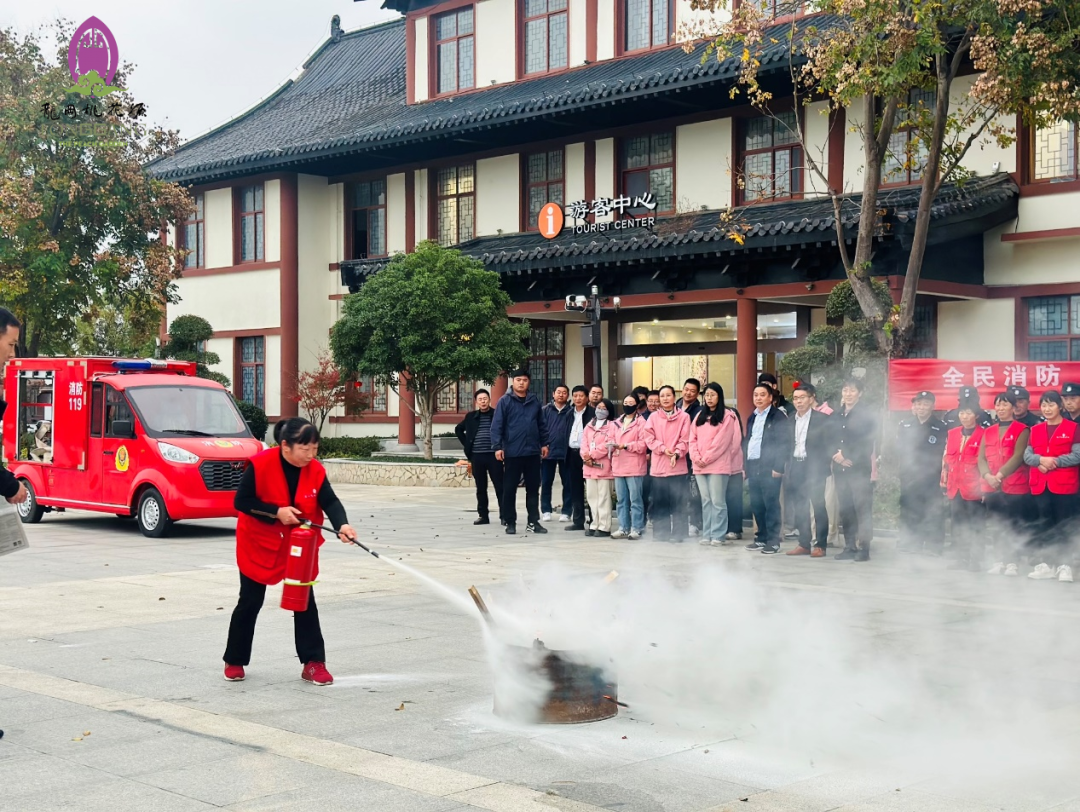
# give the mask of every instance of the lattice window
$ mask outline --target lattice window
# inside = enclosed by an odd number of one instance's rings
[[[1052,182],[1078,179],[1078,150],[1078,125],[1074,122],[1060,121],[1049,127],[1034,131],[1030,176],[1032,180],[1038,182]]]
[[[674,150],[675,140],[673,131],[650,135],[633,137],[622,140],[620,156],[621,194],[634,201],[647,193],[652,195],[656,203],[656,210],[650,211],[642,206],[629,210],[633,216],[670,213],[675,211],[674,166]]]
[[[531,328],[529,368],[531,378],[530,389],[544,404],[549,401],[553,393],[554,387],[564,382],[564,327],[560,326]]]
[[[624,12],[623,26],[624,30],[623,47],[625,52],[642,50],[665,45],[670,41],[673,34],[674,17],[672,0],[622,0]]]
[[[1080,361],[1080,296],[1033,297],[1026,300],[1028,313],[1027,334],[1028,359],[1035,361]]]
[[[349,185],[347,202],[350,211],[348,219],[350,230],[349,259],[364,259],[370,257],[387,256],[386,233],[386,179],[378,179]]]
[[[240,354],[240,376],[241,392],[240,399],[265,409],[265,340],[262,336],[238,338]]]
[[[912,89],[909,93],[908,99],[897,112],[894,128],[882,166],[882,185],[910,185],[921,181],[928,154],[928,147],[918,133],[918,121],[932,117],[936,100],[936,91]]]
[[[803,156],[798,136],[798,112],[788,111],[769,116],[761,116],[745,120],[742,125],[741,152],[741,198],[743,202],[788,199],[802,194]]]
[[[182,247],[189,251],[184,260],[185,268],[200,268],[205,267],[204,195],[199,193],[195,195],[196,210],[184,224],[182,234]]]
[[[544,205],[549,202],[560,204],[564,203],[565,184],[564,155],[563,149],[530,154],[526,157],[526,196],[528,208],[528,217],[526,226],[527,230],[536,230],[540,212]]]
[[[259,261],[264,260],[264,188],[262,183],[244,187],[241,191],[240,244],[240,262]]]
[[[445,246],[459,244],[474,238],[475,184],[475,167],[470,164],[456,167],[448,167],[438,170],[436,191],[437,203],[437,231],[440,244]]]
[[[563,69],[568,66],[568,0],[524,0],[524,71],[526,75],[534,75]]]
[[[443,14],[435,17],[435,64],[437,68],[436,90],[438,94],[451,93],[459,90],[473,88],[475,81],[475,57],[474,14],[472,6]]]
[[[936,358],[936,302],[931,302],[915,305],[912,331],[908,357],[915,358]]]

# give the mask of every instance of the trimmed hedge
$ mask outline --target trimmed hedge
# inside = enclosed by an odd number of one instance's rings
[[[340,457],[353,458],[357,457],[364,458],[370,457],[373,453],[381,450],[379,438],[369,437],[351,437],[329,438],[324,437],[320,439],[318,457],[323,458],[331,458]]]
[[[258,407],[246,401],[235,399],[236,404],[242,416],[250,425],[253,433],[256,439],[265,441],[267,432],[269,425],[266,413]]]

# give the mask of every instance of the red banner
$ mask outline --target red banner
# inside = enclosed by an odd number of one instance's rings
[[[1080,383],[1080,362],[1018,361],[954,361],[935,359],[892,360],[889,364],[889,390],[890,410],[910,410],[912,396],[921,391],[932,391],[936,398],[935,409],[948,410],[958,406],[958,389],[963,386],[974,386],[979,390],[981,406],[992,411],[994,398],[1010,386],[1022,386],[1030,392],[1033,408],[1037,408],[1038,399],[1045,390],[1059,390],[1063,384],[1069,382]]]

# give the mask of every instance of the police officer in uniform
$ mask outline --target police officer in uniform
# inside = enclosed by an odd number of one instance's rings
[[[1041,416],[1030,411],[1030,394],[1026,388],[1019,386],[1011,386],[1007,391],[1017,400],[1017,404],[1014,410],[1014,419],[1029,428],[1043,421]]]
[[[942,462],[947,436],[947,429],[944,422],[934,417],[935,395],[929,391],[920,391],[912,399],[912,416],[900,421],[897,436],[897,447],[899,459],[901,536],[898,549],[904,552],[924,552],[940,556],[943,543],[943,503],[940,485]]]
[[[983,409],[980,404],[980,396],[977,388],[970,386],[959,387],[958,394],[958,407],[949,411],[943,416],[942,420],[947,430],[960,426],[959,411],[960,407],[967,405],[973,406],[978,426],[985,428],[993,424],[993,419],[990,414]]]
[[[1068,382],[1062,386],[1061,393],[1065,408],[1063,412],[1064,417],[1074,422],[1080,423],[1080,383]]]

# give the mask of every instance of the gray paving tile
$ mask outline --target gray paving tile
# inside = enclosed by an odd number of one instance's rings
[[[682,771],[664,768],[651,761],[610,770],[598,771],[571,784],[561,784],[554,788],[558,795],[598,806],[623,810],[627,812],[694,812],[748,796],[758,789],[709,778]]]
[[[315,784],[229,805],[224,808],[233,812],[322,812],[354,812],[359,809],[383,812],[455,812],[463,807],[455,801],[389,786],[382,783],[354,776],[343,775],[327,779]]]

